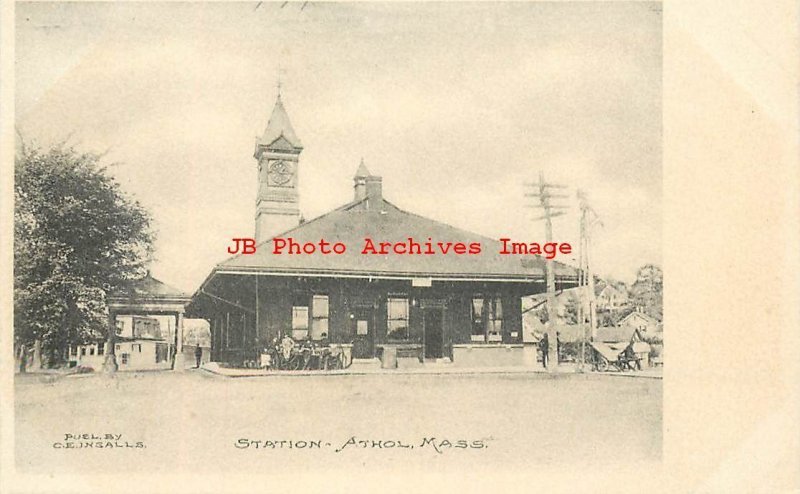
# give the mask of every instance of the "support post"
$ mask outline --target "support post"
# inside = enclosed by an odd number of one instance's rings
[[[589,312],[591,335],[591,341],[595,341],[597,334],[597,324],[596,301],[595,286],[593,273],[591,267],[590,259],[591,241],[591,236],[588,236],[586,241],[587,243],[587,250],[586,254],[587,258],[587,268],[589,300]]]
[[[39,372],[42,368],[42,343],[40,338],[37,338],[34,342],[33,356],[32,361],[28,367],[28,370],[32,372]]]
[[[558,344],[558,337],[554,322],[556,314],[555,305],[555,280],[553,268],[553,260],[545,258],[546,270],[546,286],[547,300],[548,322],[547,328],[548,336],[548,370],[555,371],[559,365]],[[547,214],[546,223],[546,243],[552,243],[552,222],[550,216]]]
[[[603,225],[598,215],[590,206],[584,192],[579,190],[578,195],[582,212],[581,221],[581,228],[583,259],[585,266],[585,273],[587,288],[589,319],[591,335],[591,342],[596,339],[597,322],[595,289],[594,278],[591,266],[591,251],[592,227],[596,224]],[[590,212],[593,217],[592,221],[587,217]]]
[[[552,259],[545,257],[546,277],[546,293],[548,317],[549,324],[547,325],[548,339],[548,370],[552,371],[556,371],[559,364],[558,345],[558,338],[554,323],[555,317],[555,279]],[[551,195],[547,189],[549,185],[545,182],[544,173],[540,170],[539,177],[539,197],[541,205],[544,211],[546,242],[551,244],[553,235],[552,228],[553,206],[550,202]]]
[[[116,314],[113,310],[109,309],[108,332],[108,336],[105,345],[103,370],[105,374],[112,375],[118,371],[118,366],[115,353],[116,341]]]
[[[584,197],[582,191],[578,190],[577,196],[581,203],[579,257],[579,291],[578,322],[581,333],[581,346],[580,363],[579,370],[584,373],[586,364],[585,359],[586,351],[587,329],[585,323],[585,316],[584,309],[588,308],[586,288],[586,217],[587,210],[584,207],[583,199]]]
[[[18,365],[19,365],[18,369],[19,373],[26,373],[27,367],[27,347],[23,342],[19,347],[17,352],[18,358]]]
[[[261,345],[262,341],[260,336],[260,318],[259,309],[260,311],[259,302],[259,276],[260,275],[256,274],[255,279],[255,329],[256,341],[257,345]],[[264,348],[259,348],[260,353]]]
[[[530,187],[535,187],[534,192],[526,193],[525,196],[538,198],[538,204],[530,204],[529,207],[541,208],[543,212],[542,216],[535,218],[535,222],[544,218],[546,230],[546,242],[552,243],[552,218],[566,214],[566,210],[570,206],[554,204],[552,200],[569,197],[564,194],[554,193],[552,189],[568,189],[566,185],[545,182],[544,172],[540,171],[538,183],[524,184]],[[554,322],[556,318],[555,301],[555,277],[553,267],[553,261],[545,258],[546,278],[546,305],[548,312],[548,323],[546,331],[548,336],[548,370],[556,373],[558,366],[558,335]]]
[[[183,372],[185,369],[185,359],[183,351],[183,323],[184,315],[183,311],[179,311],[176,316],[175,343],[175,356],[173,362],[173,370],[177,372]]]

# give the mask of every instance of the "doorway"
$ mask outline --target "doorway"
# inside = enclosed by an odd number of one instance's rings
[[[443,358],[443,310],[440,308],[426,308],[422,310],[423,318],[424,350],[425,358]]]
[[[353,309],[352,314],[352,334],[354,335],[353,348],[353,358],[374,358],[374,308],[358,307]]]

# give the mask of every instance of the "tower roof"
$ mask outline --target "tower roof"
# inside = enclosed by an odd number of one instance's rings
[[[282,137],[288,141],[294,148],[302,148],[302,143],[295,133],[279,94],[266,128],[263,134],[259,140],[260,145],[268,146]]]
[[[354,177],[355,178],[365,178],[370,176],[370,172],[369,171],[365,165],[363,158],[362,157],[360,164]]]

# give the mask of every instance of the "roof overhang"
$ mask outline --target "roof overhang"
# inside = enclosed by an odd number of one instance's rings
[[[217,266],[207,277],[192,297],[193,300],[204,291],[215,277],[221,275],[244,276],[283,277],[324,278],[347,279],[407,281],[412,283],[416,280],[426,280],[432,282],[472,282],[525,284],[530,283],[542,284],[546,282],[546,277],[540,274],[520,275],[499,274],[494,275],[467,273],[419,273],[382,271],[378,272],[365,272],[338,270],[302,269],[283,270],[256,268],[226,268]],[[556,275],[555,280],[561,290],[578,284],[578,276]]]
[[[160,297],[134,298],[112,297],[108,300],[108,308],[116,312],[124,311],[141,312],[183,312],[187,304],[191,301],[191,297]]]
[[[501,274],[495,275],[481,275],[466,273],[417,273],[384,271],[376,272],[368,272],[333,270],[323,270],[319,269],[309,270],[294,269],[290,270],[264,270],[257,268],[238,268],[234,269],[226,268],[218,268],[211,274],[258,275],[264,276],[311,277],[374,279],[401,280],[430,279],[434,281],[486,281],[509,282],[540,282],[545,280],[545,276],[532,274],[528,276],[508,275]]]

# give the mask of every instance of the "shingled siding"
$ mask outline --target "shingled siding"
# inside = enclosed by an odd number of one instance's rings
[[[356,337],[356,321],[351,315],[358,311],[371,313],[371,341],[374,355],[379,355],[381,346],[397,344],[418,345],[421,356],[424,349],[424,333],[423,310],[442,310],[442,356],[452,357],[452,345],[471,343],[471,299],[476,296],[501,298],[503,306],[502,343],[518,343],[522,342],[521,299],[524,290],[515,284],[499,283],[461,282],[433,283],[432,287],[412,287],[408,280],[383,280],[320,278],[271,277],[260,276],[257,305],[255,299],[255,282],[235,284],[236,288],[225,291],[234,298],[227,303],[216,299],[201,305],[200,314],[211,322],[213,360],[238,365],[247,360],[257,360],[260,353],[271,341],[292,328],[292,308],[294,300],[311,300],[314,295],[327,295],[329,304],[328,319],[328,339],[334,343],[352,343]],[[388,340],[387,335],[387,299],[391,297],[403,297],[409,299],[409,338],[405,340]],[[258,306],[257,325],[255,310]]]

